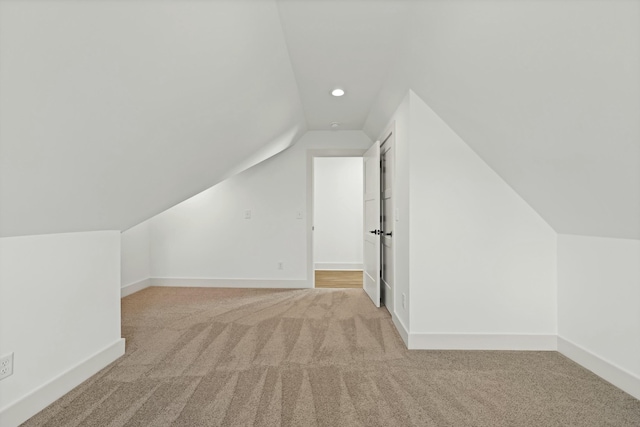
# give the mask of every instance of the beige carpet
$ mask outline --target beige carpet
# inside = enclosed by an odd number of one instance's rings
[[[242,290],[187,288],[150,288],[122,300],[123,334],[127,341],[126,355],[29,420],[24,426],[257,426],[539,426],[640,426],[640,402],[555,352],[406,351],[385,308],[375,309],[362,290]]]

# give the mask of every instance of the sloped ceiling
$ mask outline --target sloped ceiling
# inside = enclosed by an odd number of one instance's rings
[[[484,1],[441,1],[415,2],[411,11],[410,33],[398,65],[386,81],[371,111],[365,130],[371,137],[377,137],[391,111],[409,87],[428,104],[510,185],[559,233],[640,239],[640,1]]]
[[[0,2],[0,232],[2,236],[108,229],[126,229],[217,183],[228,172],[268,144],[284,147],[305,131],[306,124],[277,9],[274,1],[25,1]]]
[[[405,92],[412,88],[495,170],[559,232],[640,239],[640,3],[636,1],[420,1],[304,0],[85,1],[0,1],[0,234],[12,235],[127,228],[211,186],[230,174],[290,146],[307,129],[327,129],[332,121],[341,122],[341,129],[362,129],[376,139]],[[338,85],[348,93],[338,100],[327,94]]]

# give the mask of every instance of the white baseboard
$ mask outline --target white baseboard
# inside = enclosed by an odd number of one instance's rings
[[[408,348],[412,349],[435,350],[515,350],[538,351],[555,351],[557,348],[557,335],[519,334],[443,334],[421,333],[410,333],[408,339],[409,343]]]
[[[278,288],[291,289],[310,288],[308,280],[272,279],[220,279],[198,278],[151,278],[151,286],[170,287],[203,287],[226,288]]]
[[[397,330],[403,341],[407,347],[408,349],[409,339],[409,334],[407,329],[404,324],[397,315],[392,315],[392,320]]]
[[[151,286],[151,280],[152,279],[148,278],[143,280],[126,285],[121,287],[121,299],[127,296],[140,291],[150,286]]]
[[[49,381],[22,398],[0,410],[0,425],[6,427],[14,427],[24,422],[83,382],[120,357],[125,353],[125,339],[121,338],[112,344]]]
[[[317,270],[363,270],[363,263],[314,263],[314,269]]]
[[[562,337],[558,337],[558,351],[570,359],[617,387],[628,393],[637,399],[640,399],[640,377],[598,356],[586,349]]]

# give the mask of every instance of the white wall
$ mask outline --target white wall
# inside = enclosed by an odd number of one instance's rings
[[[151,276],[150,269],[149,226],[148,220],[121,233],[121,284],[123,287],[147,279]]]
[[[490,168],[414,93],[410,92],[396,113],[398,171],[408,171],[409,211],[408,217],[410,230],[405,230],[409,240],[408,260],[410,292],[408,296],[410,307],[410,346],[417,348],[549,348],[555,345],[556,324],[556,232]],[[403,238],[403,199],[400,192],[400,216],[398,238]],[[398,264],[398,276],[407,267]],[[399,290],[405,280],[396,278]],[[407,185],[397,179],[398,186]]]
[[[293,147],[209,189],[150,220],[151,252],[151,273],[153,278],[181,279],[185,278],[210,280],[208,285],[295,286],[308,286],[307,279],[307,153],[307,149],[367,149],[372,143],[362,131],[309,131]],[[188,281],[164,282],[154,280],[154,284],[180,284]],[[251,210],[251,219],[244,219],[246,210]],[[284,262],[284,269],[278,270],[278,262]],[[297,218],[298,212],[302,212],[302,219]],[[191,286],[199,283],[191,281]]]
[[[636,397],[640,399],[640,240],[632,240],[569,235],[559,235],[558,246],[558,313],[559,350],[566,354]]]
[[[396,325],[406,343],[410,327],[411,294],[410,283],[410,238],[411,234],[409,217],[410,207],[409,192],[410,188],[409,175],[410,149],[410,97],[408,92],[398,106],[386,128],[378,137],[381,141],[389,130],[395,133],[394,147],[395,153],[393,200],[395,211],[393,238],[394,263],[393,306],[391,311]],[[406,303],[403,308],[402,301],[403,294],[406,298]]]
[[[93,232],[2,238],[0,244],[0,355],[14,352],[14,374],[0,382],[0,426],[17,425],[125,352],[120,332],[120,233],[116,231]]]
[[[150,263],[150,247],[149,222],[146,221],[121,233],[121,285],[123,288],[123,295],[130,293],[129,290],[134,291],[139,290],[140,287],[146,287],[151,276]]]
[[[363,260],[363,161],[361,157],[316,157],[314,161],[314,231],[313,235],[314,243],[314,261],[316,269],[361,269]]]

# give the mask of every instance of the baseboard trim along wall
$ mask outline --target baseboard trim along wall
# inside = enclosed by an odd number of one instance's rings
[[[170,287],[207,287],[222,288],[226,287],[231,288],[278,288],[291,289],[310,288],[310,283],[306,280],[276,279],[220,279],[198,278],[151,278],[151,286]]]
[[[0,410],[0,425],[4,427],[11,427],[18,426],[89,378],[120,357],[125,354],[125,339],[121,338],[112,344],[49,381],[19,400]]]
[[[562,337],[558,337],[558,352],[599,376],[637,399],[640,399],[640,377],[600,357],[578,345]]]
[[[363,270],[363,263],[315,263],[314,266],[315,270],[333,270],[331,271],[340,270]]]
[[[212,287],[221,288],[225,287],[232,288],[277,288],[292,289],[309,288],[308,280],[272,279],[220,279],[198,278],[149,278],[137,282],[126,285],[121,288],[121,298],[128,296],[147,288],[151,286],[166,287]]]
[[[121,288],[121,299],[127,296],[140,291],[150,286],[152,286],[150,277],[143,280],[126,285]]]
[[[517,334],[443,334],[421,333],[410,333],[408,340],[408,349],[436,350],[512,350],[535,351],[557,351],[557,335]]]
[[[399,317],[394,314],[393,316],[392,314],[392,320],[395,327],[407,348],[411,348],[408,346],[409,340],[409,334],[407,329]]]

